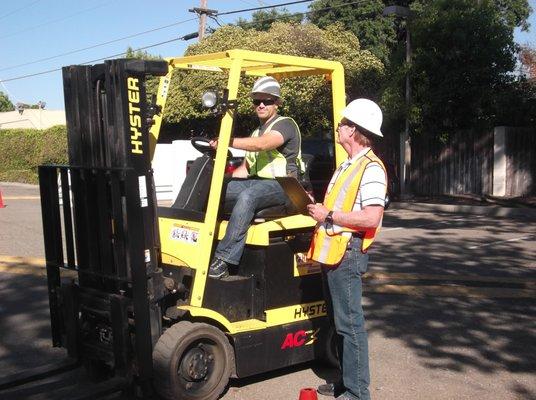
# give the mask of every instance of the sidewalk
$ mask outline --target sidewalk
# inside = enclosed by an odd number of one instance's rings
[[[464,195],[453,195],[449,196],[444,195],[430,197],[416,196],[408,199],[400,200],[395,200],[390,204],[390,209],[396,210],[403,209],[417,211],[440,212],[450,212],[476,214],[498,217],[525,218],[525,219],[536,220],[536,196],[509,198],[504,198],[488,196]]]
[[[494,217],[500,217],[523,218],[531,220],[536,220],[536,196],[509,198],[504,198],[488,196],[466,195],[440,195],[431,197],[417,196],[402,200],[398,199],[391,202],[388,210],[399,210],[403,209],[415,211],[442,212],[450,212],[486,215]],[[24,195],[32,192],[39,196],[39,189],[38,185],[20,183],[0,182],[0,191],[4,197],[10,200],[10,196]]]

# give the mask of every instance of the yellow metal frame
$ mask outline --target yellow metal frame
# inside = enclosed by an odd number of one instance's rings
[[[161,107],[162,113],[155,118],[155,123],[151,129],[151,141],[153,154],[160,130],[172,75],[175,69],[211,71],[228,73],[227,89],[229,101],[236,100],[241,74],[252,76],[272,76],[280,80],[291,77],[318,75],[331,82],[332,92],[334,137],[336,137],[336,126],[345,105],[344,69],[341,63],[334,61],[235,49],[222,52],[166,59],[169,66],[168,74],[161,78],[157,96],[157,105]],[[231,331],[241,331],[246,326],[252,329],[261,329],[266,323],[244,321],[238,324],[231,324],[223,317],[213,311],[201,308],[212,247],[215,239],[223,237],[226,226],[225,220],[218,227],[217,216],[221,196],[227,153],[230,141],[234,115],[232,111],[227,111],[222,119],[219,134],[219,145],[217,150],[206,214],[203,222],[197,222],[159,218],[163,262],[173,265],[185,265],[196,270],[189,306],[183,306],[195,316],[206,317],[219,321]],[[248,232],[247,243],[267,246],[270,232],[311,227],[316,223],[310,217],[298,215],[288,217],[253,225]],[[171,233],[178,229],[185,231],[195,236],[195,242],[189,241],[174,240]],[[266,315],[277,315],[270,320],[275,324],[285,323],[284,319],[285,312],[274,311],[270,314],[269,309]],[[336,149],[336,164],[342,163],[346,155],[338,143]]]
[[[252,331],[310,319],[326,316],[326,305],[324,301],[318,301],[312,303],[298,304],[280,308],[267,310],[265,314],[267,320],[263,321],[256,319],[252,319],[234,322],[231,322],[222,315],[210,309],[188,305],[179,306],[178,308],[188,312],[195,318],[207,318],[216,321],[224,327],[231,334]]]

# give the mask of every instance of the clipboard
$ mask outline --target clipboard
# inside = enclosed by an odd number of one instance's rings
[[[284,176],[286,177],[276,177],[276,179],[281,186],[295,208],[296,212],[301,214],[308,215],[307,205],[312,204],[313,202],[308,194],[303,187],[298,181],[295,177]]]

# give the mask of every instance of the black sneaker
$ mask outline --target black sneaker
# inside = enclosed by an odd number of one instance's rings
[[[344,390],[342,389],[344,389],[341,383],[327,383],[319,386],[318,385],[317,391],[320,395],[335,397],[336,395],[340,395]]]
[[[209,272],[208,276],[212,278],[219,279],[225,278],[229,276],[228,268],[228,264],[224,261],[218,258],[214,258],[211,263],[209,267]]]

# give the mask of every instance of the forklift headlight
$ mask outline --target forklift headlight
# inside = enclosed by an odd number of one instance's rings
[[[205,92],[202,96],[202,103],[203,107],[207,108],[211,108],[215,107],[218,101],[218,96],[216,92],[211,90]]]

